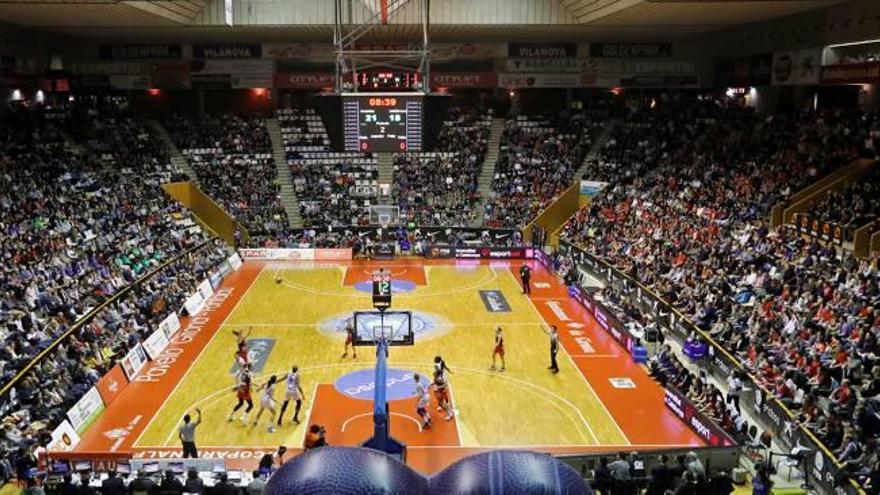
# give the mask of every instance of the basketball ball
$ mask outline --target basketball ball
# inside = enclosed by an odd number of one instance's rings
[[[576,470],[548,454],[532,452],[503,450],[477,454],[460,460],[430,479],[430,493],[435,494],[448,493],[463,494],[481,494],[502,493],[499,487],[503,487],[503,493],[553,494],[582,495],[588,493],[586,484]]]
[[[382,452],[364,448],[327,446],[308,451],[287,461],[268,481],[265,491],[265,495],[279,495],[296,494],[300,495],[325,494],[353,495],[372,494],[427,494],[427,482],[424,477],[398,460]]]

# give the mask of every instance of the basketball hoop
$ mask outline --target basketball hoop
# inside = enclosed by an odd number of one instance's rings
[[[399,207],[391,205],[371,205],[369,211],[371,224],[378,225],[385,229],[392,225],[399,223]]]

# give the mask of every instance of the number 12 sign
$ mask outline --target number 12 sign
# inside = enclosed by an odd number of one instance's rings
[[[372,296],[373,302],[373,306],[377,309],[384,310],[391,306],[392,289],[391,278],[390,274],[384,273],[379,273],[374,275],[373,280],[373,292]]]

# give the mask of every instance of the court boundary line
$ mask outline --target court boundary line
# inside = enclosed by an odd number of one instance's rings
[[[456,403],[453,388],[451,382],[446,381],[449,388],[450,397],[450,401],[452,404],[452,408],[454,413],[454,417],[452,418],[455,422],[455,426],[457,435],[458,445],[459,447],[463,446],[460,424],[459,418],[460,416],[460,410],[456,407]]]
[[[547,398],[553,399],[572,409],[577,415],[595,442],[592,446],[603,446],[597,437],[580,409],[567,399],[550,390],[535,384],[506,375],[473,368],[457,367],[456,369],[510,381],[527,390],[531,388],[536,395],[543,395]],[[224,387],[213,392],[190,404],[187,409],[195,408],[208,400],[212,405],[220,400],[217,396],[226,392],[229,387]],[[344,362],[302,367],[299,371],[314,370],[351,366],[362,366],[368,363],[352,362]],[[430,363],[398,362],[393,365],[410,367],[418,369],[426,369],[431,367]],[[570,416],[559,403],[551,401],[551,404],[570,420],[576,423],[576,419]],[[273,371],[266,371],[254,376],[255,381],[272,374],[280,374]],[[131,446],[138,448],[169,448],[167,438],[163,445],[157,446]],[[309,407],[309,419],[311,416],[314,398]],[[176,429],[172,428],[168,438],[174,434]],[[162,406],[157,412],[157,416],[164,406],[164,401]],[[453,448],[457,446],[441,446],[444,447]],[[583,433],[581,429],[576,429],[579,433]],[[364,369],[369,369],[369,366],[364,366]],[[326,385],[334,386],[330,382]],[[316,383],[315,388],[321,383]],[[216,447],[220,448],[230,448],[228,447]]]
[[[632,444],[628,437],[609,410],[599,394],[595,390],[587,379],[585,375],[571,356],[565,346],[561,345],[563,351],[566,356],[581,378],[587,386],[607,416],[615,426],[618,431],[623,437],[627,444]],[[536,314],[543,323],[547,323],[535,304],[530,295],[524,294],[529,303]],[[507,272],[517,286],[519,285],[512,271],[508,268]],[[556,276],[548,272],[552,278]],[[553,300],[560,300],[560,298],[553,298]]]
[[[259,278],[262,277],[265,270],[265,265],[262,265],[257,275],[251,280],[234,306],[220,324],[216,328],[214,333],[191,362],[188,368],[178,380],[171,392],[166,396],[154,415],[131,445],[131,447],[136,447],[143,436],[150,428],[154,420],[161,414],[170,398],[176,393],[178,389],[195,367],[200,360],[203,354],[211,345],[214,340],[221,332],[226,322],[239,308],[244,298]],[[173,434],[176,427],[182,420],[182,418],[176,422],[172,428],[171,434]],[[163,444],[167,444],[168,440],[167,437]]]

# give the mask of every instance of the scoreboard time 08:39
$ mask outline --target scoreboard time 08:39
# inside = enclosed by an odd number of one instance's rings
[[[362,95],[345,97],[343,103],[346,138],[346,151],[375,152],[390,152],[421,151],[422,117],[422,98],[415,95],[400,95],[382,94]]]

